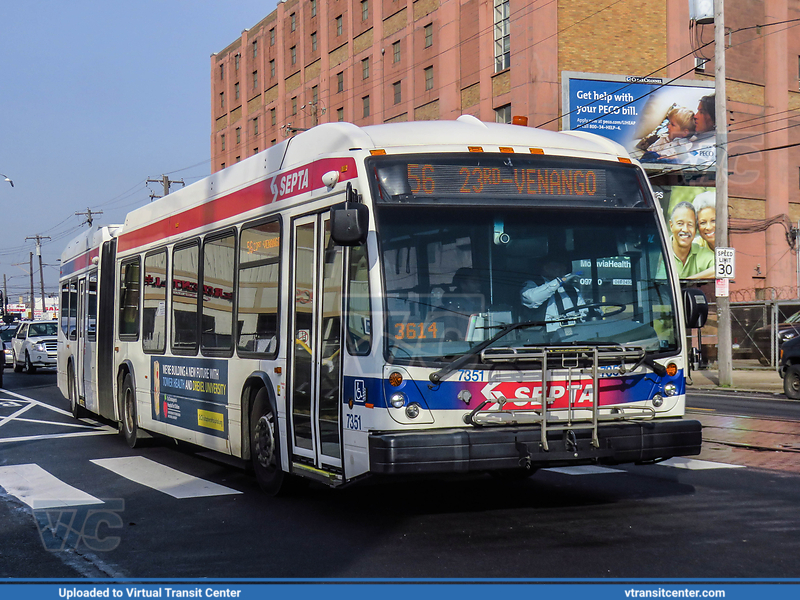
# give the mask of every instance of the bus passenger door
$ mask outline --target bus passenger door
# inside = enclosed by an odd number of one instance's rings
[[[85,334],[86,320],[85,316],[86,310],[86,281],[85,277],[81,277],[78,282],[77,307],[76,347],[75,360],[76,371],[75,376],[78,398],[85,398],[85,379],[84,372],[86,341],[86,332]]]
[[[289,392],[292,450],[296,459],[302,457],[299,462],[320,469],[338,471],[342,467],[341,414],[341,375],[343,260],[342,248],[334,244],[330,236],[330,213],[296,219],[293,223],[292,238],[293,299],[291,324],[294,343],[291,351]]]
[[[97,406],[95,390],[91,384],[95,377],[97,326],[97,271],[91,271],[88,276],[83,304],[83,325],[81,336],[82,344],[81,369],[79,373],[83,380],[82,389],[86,406],[93,412],[99,413],[99,407]]]

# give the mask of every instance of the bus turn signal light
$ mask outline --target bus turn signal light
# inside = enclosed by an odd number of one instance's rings
[[[668,376],[672,377],[676,375],[678,371],[677,365],[674,363],[669,363],[666,368],[666,372]]]

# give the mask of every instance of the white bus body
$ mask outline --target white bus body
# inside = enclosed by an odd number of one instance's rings
[[[591,134],[559,133],[461,118],[455,121],[390,124],[360,128],[346,123],[323,124],[128,214],[123,226],[99,229],[69,244],[62,263],[62,315],[59,352],[59,386],[78,414],[83,408],[121,422],[128,443],[135,446],[143,429],[252,461],[258,481],[267,492],[277,492],[287,475],[315,478],[335,487],[370,475],[492,471],[527,474],[544,465],[647,461],[700,452],[700,424],[684,417],[686,355],[683,304],[668,250],[663,219],[643,172],[617,144]],[[564,265],[556,286],[578,298],[573,308],[556,316],[519,300],[546,262]],[[94,264],[99,285],[97,342],[90,342],[88,300],[73,308],[71,288],[88,295]],[[454,279],[466,269],[479,289],[459,298]],[[99,349],[100,333],[113,330]]]

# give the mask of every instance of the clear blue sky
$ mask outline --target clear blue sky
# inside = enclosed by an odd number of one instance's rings
[[[11,303],[29,292],[28,260],[36,244],[25,237],[37,235],[52,237],[43,244],[45,293],[57,291],[58,258],[66,244],[86,227],[75,211],[103,211],[95,223],[122,223],[127,212],[148,202],[150,191],[161,194],[162,186],[144,182],[168,172],[171,178],[191,183],[210,174],[210,58],[275,9],[276,0],[222,2],[206,0],[133,0],[127,1],[75,0],[68,2],[22,0],[3,4],[0,52],[5,57],[0,74],[0,172],[13,180],[15,188],[0,179],[0,273],[7,276]],[[35,274],[35,292],[39,295],[39,270]]]

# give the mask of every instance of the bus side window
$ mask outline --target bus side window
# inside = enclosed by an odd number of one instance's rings
[[[273,356],[277,353],[278,329],[278,313],[281,233],[279,221],[274,220],[242,229],[239,254],[239,270],[237,306],[238,319],[237,328],[237,350],[244,354],[254,353]]]
[[[347,344],[348,352],[352,355],[366,355],[370,353],[372,340],[370,294],[368,275],[369,265],[365,246],[355,246],[350,249],[348,290],[347,301]]]
[[[196,354],[198,343],[197,329],[198,325],[198,285],[199,247],[196,241],[189,246],[185,246],[174,250],[172,265],[172,288],[171,299],[172,321],[171,325],[172,345],[173,352],[184,354]]]
[[[145,352],[164,352],[166,348],[166,310],[167,288],[167,260],[166,251],[162,251],[146,256],[144,264],[144,283],[142,329],[142,347]]]
[[[204,354],[208,351],[213,353],[229,355],[233,348],[233,309],[234,303],[235,235],[231,233],[220,237],[207,239],[203,247],[203,263],[202,284],[203,296],[201,348]]]
[[[119,338],[134,339],[138,338],[140,281],[140,261],[138,257],[136,259],[122,264],[120,273]]]

